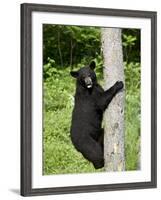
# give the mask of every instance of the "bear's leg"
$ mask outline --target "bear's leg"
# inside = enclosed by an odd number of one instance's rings
[[[104,129],[102,127],[99,135],[98,142],[101,146],[102,147],[102,151],[104,151]]]
[[[91,161],[96,169],[101,168],[104,166],[104,157],[102,148],[100,144],[91,137],[89,136],[87,136],[85,140],[85,142],[83,142],[79,150],[87,160]]]
[[[99,105],[100,109],[104,111],[107,107],[109,103],[110,103],[113,98],[117,93],[118,92],[123,88],[123,82],[121,81],[117,81],[112,87],[104,92],[103,95],[99,98],[98,103],[98,107]]]

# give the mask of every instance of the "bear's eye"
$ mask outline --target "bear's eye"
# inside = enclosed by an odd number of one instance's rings
[[[90,73],[85,76],[86,77],[90,77],[92,75]]]
[[[82,75],[82,77],[84,80],[87,76],[88,75]]]

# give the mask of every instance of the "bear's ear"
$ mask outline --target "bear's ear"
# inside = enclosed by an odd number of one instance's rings
[[[79,74],[77,71],[71,71],[70,73],[72,77],[77,78]]]
[[[95,61],[92,61],[89,66],[92,70],[94,70],[96,66],[96,65]]]

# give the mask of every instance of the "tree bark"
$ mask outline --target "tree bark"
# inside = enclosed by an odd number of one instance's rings
[[[104,140],[104,148],[105,168],[106,171],[121,171],[125,170],[124,146],[124,91],[120,91],[112,100],[104,114],[104,133],[105,131]],[[104,88],[105,90],[112,86],[116,81],[124,81],[123,55],[122,50],[121,29],[117,28],[102,28],[102,46],[104,61]],[[125,83],[124,86],[125,88]]]

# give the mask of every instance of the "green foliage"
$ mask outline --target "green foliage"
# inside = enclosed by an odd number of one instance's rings
[[[125,84],[126,90],[125,113],[125,149],[126,165],[126,169],[129,170],[136,170],[138,167],[140,148],[140,78],[141,80],[140,73],[140,64],[138,63],[132,63],[126,64],[125,62]]]
[[[140,67],[140,63],[136,63],[132,62],[128,64],[126,63],[124,64],[125,68],[125,75],[126,89],[128,92],[129,93],[131,92],[133,94],[137,93],[140,88],[141,83],[141,79],[140,75],[141,71]]]
[[[67,26],[61,25],[49,25],[47,24],[43,25],[43,58],[44,64],[48,63],[48,57],[52,59],[54,59],[55,62],[57,67],[68,66],[74,67],[72,66],[81,63],[83,64],[82,59],[83,58],[86,63],[92,59],[98,57],[96,56],[100,54],[101,44],[101,39],[100,41],[101,33],[100,28],[94,27]]]
[[[126,63],[135,62],[140,62],[140,29],[122,29],[122,39],[123,49],[123,53],[124,61],[128,62]]]

